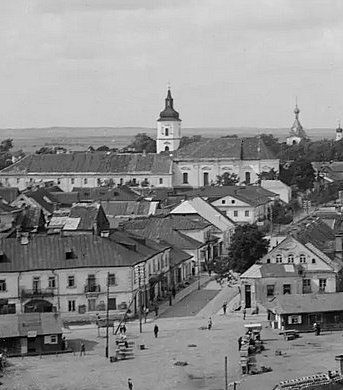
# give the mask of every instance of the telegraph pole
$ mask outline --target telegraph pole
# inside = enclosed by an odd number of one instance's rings
[[[141,285],[141,271],[139,266],[138,271],[138,276],[139,288],[138,292],[139,304],[139,323],[140,333],[142,333],[142,308]]]
[[[107,359],[109,356],[109,273],[108,271],[107,278],[107,298],[106,317],[106,342],[105,355]]]
[[[226,355],[225,358],[225,390],[228,390],[228,359]]]

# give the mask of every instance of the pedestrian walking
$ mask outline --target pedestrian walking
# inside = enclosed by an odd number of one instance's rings
[[[238,339],[238,350],[240,351],[241,350],[242,342],[242,338],[241,335]]]
[[[126,334],[127,328],[126,329],[126,324],[124,323],[122,327],[122,331],[125,335]]]
[[[208,323],[208,330],[211,330],[213,324],[212,321],[211,317],[210,316]]]
[[[133,390],[133,383],[131,378],[128,378],[128,388],[129,390]]]
[[[223,314],[226,315],[227,308],[227,304],[228,303],[224,302],[222,307],[223,309]]]
[[[86,354],[85,345],[84,343],[81,343],[80,348],[80,357],[83,356],[87,355]]]
[[[155,324],[154,329],[155,338],[159,337],[158,336],[159,328],[157,324]]]
[[[246,308],[244,308],[243,311],[243,320],[247,319],[246,318]]]
[[[155,312],[155,315],[158,316],[159,308],[157,304],[156,304],[154,308]]]

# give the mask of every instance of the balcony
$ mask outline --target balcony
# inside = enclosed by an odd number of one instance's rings
[[[96,295],[100,293],[101,291],[101,286],[96,284],[86,284],[84,287],[84,292],[85,292],[87,296]]]
[[[23,299],[42,298],[53,297],[54,295],[54,289],[52,288],[48,288],[44,289],[22,289],[21,292],[21,298]]]

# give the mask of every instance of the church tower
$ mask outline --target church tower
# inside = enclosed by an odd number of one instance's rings
[[[160,113],[160,117],[157,121],[157,153],[164,151],[173,151],[178,149],[180,143],[181,137],[181,121],[179,118],[179,113],[174,110],[173,103],[173,97],[172,99],[170,88],[168,88],[168,92],[165,101],[165,106],[164,110]]]
[[[336,131],[336,136],[335,141],[339,141],[342,140],[343,130],[341,127],[340,123],[339,123],[337,128]]]

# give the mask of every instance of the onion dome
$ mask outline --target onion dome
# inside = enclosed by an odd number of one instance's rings
[[[342,133],[343,132],[343,128],[342,130],[341,126],[339,121],[338,126],[336,130],[336,133]]]

